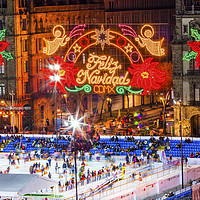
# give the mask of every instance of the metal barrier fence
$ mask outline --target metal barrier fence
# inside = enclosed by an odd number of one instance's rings
[[[161,177],[171,173],[175,170],[179,169],[179,162],[174,162],[176,163],[171,163],[167,165],[162,166],[151,170],[146,171],[142,173],[141,174],[142,181],[138,179],[134,179],[133,177],[128,177],[121,180],[117,182],[115,182],[115,186],[113,188],[113,183],[111,183],[106,186],[109,189],[106,189],[102,191],[97,192],[96,194],[92,194],[92,192],[90,191],[80,194],[80,200],[82,199],[93,200],[104,198],[105,198],[110,195],[116,194],[117,193],[134,187],[134,186],[142,184],[147,181],[154,180]],[[65,200],[75,200],[75,196],[71,196],[73,197],[65,198]],[[148,172],[151,172],[149,175]]]
[[[87,185],[91,183],[93,183],[104,179],[109,178],[112,176],[113,172],[116,172],[117,170],[113,171],[114,170],[109,170],[111,171],[102,174],[91,177],[81,181],[78,181],[78,189],[80,189],[80,187]],[[128,175],[132,173],[133,169],[133,167],[130,167],[134,165],[134,168],[141,167],[141,166],[145,166],[147,163],[147,161],[141,161],[143,162],[132,164],[130,164],[126,166],[126,175]],[[67,186],[60,186],[59,188],[59,192],[61,192],[61,193],[66,191],[71,190],[75,188],[75,184],[71,184]],[[155,162],[155,159],[149,159],[148,163],[149,165]],[[119,169],[118,170],[119,171],[120,171],[123,169],[121,168]]]

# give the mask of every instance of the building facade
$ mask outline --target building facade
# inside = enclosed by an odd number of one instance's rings
[[[14,60],[5,63],[5,72],[0,74],[2,82],[5,86],[5,95],[9,98],[9,92],[13,90],[18,103],[25,107],[31,107],[31,110],[25,111],[24,115],[15,115],[16,120],[14,124],[26,130],[38,129],[40,130],[48,124],[53,129],[55,122],[56,109],[55,102],[55,93],[53,88],[47,85],[47,81],[43,79],[42,72],[42,68],[48,65],[49,61],[54,55],[48,56],[43,53],[43,49],[45,46],[44,38],[52,40],[52,30],[55,25],[62,25],[65,29],[67,34],[78,24],[86,24],[93,28],[102,24],[112,27],[122,24],[127,24],[133,27],[139,33],[143,24],[150,24],[154,27],[156,32],[155,39],[159,40],[165,36],[164,45],[166,49],[166,55],[162,59],[156,58],[158,61],[165,62],[171,61],[171,51],[169,43],[172,40],[175,21],[174,17],[175,9],[175,4],[174,0],[170,0],[162,2],[159,0],[123,0],[51,0],[0,0],[0,9],[5,15],[0,16],[0,25],[4,26],[7,30],[7,35],[6,40],[9,40],[10,44],[9,50],[14,56]],[[62,112],[66,112],[66,102],[69,102],[69,108],[70,112],[74,112],[79,104],[82,112],[99,113],[103,110],[107,111],[110,109],[114,110],[136,106],[155,102],[155,98],[153,94],[142,97],[139,95],[128,94],[124,95],[114,95],[106,96],[93,94],[86,95],[81,93],[72,95],[68,94],[67,100],[62,94],[58,92],[57,99],[58,115],[62,116]],[[66,49],[66,47],[59,50],[56,55],[63,56]],[[108,105],[107,97],[112,99],[111,109]],[[146,52],[141,49],[145,58]]]
[[[180,122],[181,119],[181,127],[183,136],[200,136],[200,123],[199,116],[200,112],[199,105],[199,92],[200,86],[199,71],[199,67],[195,68],[196,60],[194,59],[188,62],[187,60],[183,60],[184,55],[189,51],[191,51],[191,49],[187,43],[189,40],[190,42],[195,39],[191,37],[191,28],[195,29],[199,31],[200,9],[200,1],[196,0],[192,1],[186,0],[176,0],[176,27],[175,32],[174,39],[172,43],[173,61],[173,84],[174,98],[181,101],[181,110],[179,106],[174,106],[174,115],[176,135],[179,136]]]
[[[156,0],[126,0],[122,1],[116,0],[105,0],[105,23],[113,25],[124,24],[130,25],[139,34],[141,29],[143,25],[148,24],[152,25],[154,28],[156,33],[153,37],[157,40],[163,39],[161,38],[165,37],[163,45],[165,48],[166,53],[165,56],[159,57],[155,57],[153,58],[161,63],[166,62],[171,62],[172,58],[172,53],[170,43],[171,39],[172,41],[175,25],[175,1],[173,0],[164,1]],[[117,96],[112,98],[118,103],[113,105],[113,109],[127,108],[140,105],[152,103],[156,101],[156,100],[160,98],[160,93],[154,93],[156,92],[148,94],[150,95],[142,96],[139,94],[130,94],[123,96]],[[145,51],[141,48],[139,48],[145,59],[150,55]],[[120,104],[117,102],[123,102]]]
[[[12,105],[11,95],[12,90],[14,95],[15,93],[13,105],[17,104],[16,87],[16,70],[15,49],[16,45],[15,40],[15,29],[16,27],[14,21],[14,10],[15,6],[14,1],[1,0],[0,3],[0,30],[6,29],[5,36],[5,37],[1,40],[9,43],[9,45],[6,49],[6,51],[11,53],[14,58],[15,59],[9,60],[3,59],[4,64],[0,66],[0,98],[1,102],[0,105],[2,107],[11,107]],[[0,129],[2,129],[7,125],[11,125],[9,124],[13,123],[10,115],[9,109],[7,109],[7,112],[2,111],[2,109],[0,109]],[[18,121],[18,116],[16,113],[17,117],[15,119],[15,123],[19,122]]]

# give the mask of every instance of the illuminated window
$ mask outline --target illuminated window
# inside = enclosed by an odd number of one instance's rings
[[[0,84],[0,96],[5,95],[5,84]]]
[[[24,73],[27,73],[28,71],[28,61],[24,61]]]
[[[42,59],[39,59],[39,69],[41,72],[42,68]]]
[[[27,39],[23,41],[23,52],[26,52],[28,49],[28,40]]]
[[[4,65],[0,65],[0,74],[4,74],[5,72],[5,66]]]

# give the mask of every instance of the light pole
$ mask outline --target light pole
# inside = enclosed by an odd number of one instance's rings
[[[56,115],[55,126],[56,140],[57,149],[56,147],[57,151],[58,149],[58,141],[57,126],[57,82],[60,81],[60,76],[58,74],[54,74],[54,76],[50,76],[50,80],[54,81],[55,83],[55,109],[56,113],[55,113]],[[57,72],[59,70],[59,66],[57,63],[55,66],[54,64],[54,70],[55,68]]]
[[[163,106],[163,134],[166,134],[166,98],[165,100],[162,96],[160,99],[162,100]]]
[[[181,169],[182,183],[182,190],[184,187],[184,176],[183,161],[183,145],[182,136],[182,132],[181,117],[181,102],[179,101],[178,100],[177,105],[179,105],[179,129],[181,140]]]
[[[107,99],[108,109],[109,113],[110,111],[110,117],[112,117],[112,99],[108,97]]]
[[[56,115],[55,126],[56,140],[56,148],[58,152],[58,139],[57,126],[57,81],[55,81],[55,107]]]
[[[13,91],[13,89],[11,93],[8,93],[11,95],[12,99],[12,110],[14,106],[14,97],[15,93]],[[12,121],[13,133],[15,133],[14,124],[14,112],[12,115]]]
[[[71,152],[74,153],[74,159],[75,175],[75,183],[76,195],[76,200],[78,200],[78,193],[77,176],[77,164],[76,159],[77,151],[84,150],[88,150],[89,148],[84,147],[84,143],[83,143],[84,141],[86,146],[86,139],[77,140],[76,137],[76,130],[82,133],[81,125],[87,125],[87,124],[80,122],[88,115],[82,117],[78,119],[78,115],[76,112],[76,117],[74,118],[71,114],[71,125],[67,128],[69,129],[73,128],[72,135],[71,148]],[[82,142],[82,146],[81,144]]]

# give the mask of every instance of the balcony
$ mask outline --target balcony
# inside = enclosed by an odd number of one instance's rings
[[[190,12],[194,11],[195,12],[199,12],[200,10],[200,4],[195,4],[197,5],[187,5],[185,6],[185,10],[186,12]]]
[[[188,102],[190,106],[200,106],[200,101],[190,101]]]
[[[200,76],[200,70],[187,70],[187,75]]]

